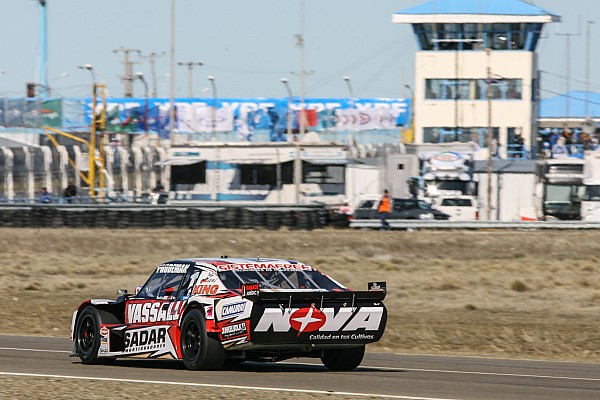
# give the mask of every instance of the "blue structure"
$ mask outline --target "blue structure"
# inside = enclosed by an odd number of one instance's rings
[[[600,117],[600,93],[581,91],[570,91],[565,94],[545,99],[540,102],[540,110],[539,115],[541,119],[551,118],[570,119],[593,118]]]

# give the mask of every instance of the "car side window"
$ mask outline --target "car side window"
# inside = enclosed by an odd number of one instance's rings
[[[393,204],[393,209],[397,211],[401,211],[405,210],[404,202],[402,200],[398,199],[394,199]]]
[[[160,290],[163,278],[163,274],[154,273],[138,293],[135,297],[142,298],[146,298],[153,299],[157,298],[158,294]]]
[[[373,200],[367,200],[360,204],[358,208],[365,209],[369,209],[373,208],[375,201]]]
[[[186,298],[192,295],[193,288],[201,272],[200,270],[195,268],[191,268],[186,275],[182,282],[181,286],[181,290],[178,298]]]

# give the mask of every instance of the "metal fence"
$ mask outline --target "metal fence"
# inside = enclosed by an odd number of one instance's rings
[[[600,229],[600,222],[574,221],[474,221],[432,221],[410,220],[388,220],[391,230],[439,229],[441,230],[456,229],[469,230],[482,229],[563,229]],[[381,225],[380,220],[362,220],[358,219],[350,221],[349,228],[362,229],[380,229]]]

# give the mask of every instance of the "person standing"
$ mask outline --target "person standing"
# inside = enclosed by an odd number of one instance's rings
[[[73,199],[77,196],[77,189],[75,185],[71,182],[69,182],[64,192],[64,196],[67,203],[73,203]]]
[[[381,223],[380,230],[386,230],[390,228],[390,226],[387,219],[391,211],[391,202],[389,193],[387,189],[385,189],[382,197],[379,203],[378,207],[378,211]]]
[[[48,204],[52,203],[52,196],[48,191],[46,187],[42,187],[42,192],[39,199],[39,202],[43,204]]]

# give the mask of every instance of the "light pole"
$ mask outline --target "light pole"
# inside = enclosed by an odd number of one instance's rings
[[[211,119],[212,137],[212,141],[216,141],[216,111],[217,105],[216,101],[217,97],[217,91],[216,86],[215,79],[212,75],[207,77],[211,85],[212,95],[212,114]]]
[[[93,82],[91,83],[96,84],[96,77],[94,68],[92,64],[85,64],[83,65],[79,65],[78,68],[80,69],[87,70],[90,72]]]
[[[302,178],[302,162],[300,156],[300,150],[299,143],[296,139],[294,142],[296,146],[295,152],[294,167],[294,172],[293,179],[295,187],[295,203],[298,204],[300,203],[300,182]],[[291,137],[291,120],[292,116],[290,111],[290,105],[292,98],[292,92],[287,78],[281,78],[281,82],[283,83],[286,88],[288,95],[288,103],[287,124],[287,128],[288,142]]]
[[[41,87],[41,97],[46,97],[48,94],[47,62],[47,0],[38,0],[40,7],[40,20],[41,24],[40,33],[40,43],[41,41],[40,62],[39,83]]]
[[[346,75],[342,77],[346,83],[348,88],[351,105],[350,109],[350,113],[352,120],[350,131],[349,140],[349,144],[352,145],[354,144],[354,131],[356,127],[356,111],[354,94],[352,86],[350,76]]]
[[[280,80],[285,87],[287,91],[288,96],[287,109],[286,117],[287,119],[287,141],[292,141],[292,117],[291,108],[290,110],[293,95],[287,78],[281,78]]]
[[[135,75],[137,79],[138,79],[143,82],[144,88],[145,101],[144,116],[144,120],[145,132],[147,136],[149,132],[149,124],[148,117],[149,117],[148,113],[149,109],[148,100],[148,85],[143,72],[137,72]]]
[[[152,84],[152,90],[149,94],[153,97],[158,97],[157,85],[156,68],[156,59],[165,55],[165,52],[161,52],[160,54],[155,52],[151,52],[148,56],[141,56],[144,58],[148,60],[151,68]]]
[[[178,62],[177,64],[180,66],[187,66],[188,70],[188,97],[193,97],[193,78],[192,73],[194,65],[195,66],[201,66],[204,64],[200,62],[188,61],[186,62]]]
[[[215,201],[219,201],[220,175],[220,154],[219,147],[216,143],[216,105],[217,93],[216,84],[214,76],[211,75],[207,77],[211,85],[212,95],[213,100],[212,103],[211,129],[212,131],[212,137],[211,139],[215,147],[216,168],[214,170],[214,191],[213,198]]]

